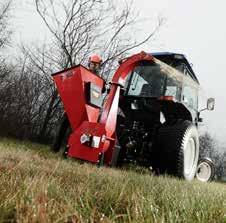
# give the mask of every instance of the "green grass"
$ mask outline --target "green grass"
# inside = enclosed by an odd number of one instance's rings
[[[108,168],[98,168],[93,165],[79,163],[72,159],[64,160],[58,155],[50,153],[46,146],[13,140],[5,139],[0,139],[0,222],[105,222],[173,222],[212,222],[226,222],[226,185],[218,183],[202,183],[197,181],[189,182],[165,176],[160,177],[154,176],[141,169],[133,170],[119,170]]]

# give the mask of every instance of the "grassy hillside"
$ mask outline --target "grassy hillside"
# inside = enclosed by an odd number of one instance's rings
[[[201,183],[197,181],[189,182],[167,177],[159,177],[153,176],[142,170],[119,170],[107,168],[97,168],[96,166],[87,164],[80,164],[74,160],[63,160],[60,156],[50,153],[46,147],[41,145],[5,139],[0,139],[0,222],[116,222],[193,222],[214,222],[218,223],[222,222],[226,222],[226,185],[217,183]]]

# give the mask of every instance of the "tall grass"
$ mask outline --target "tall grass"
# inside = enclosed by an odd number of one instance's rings
[[[154,176],[143,170],[120,170],[108,168],[98,168],[95,166],[87,163],[81,164],[72,159],[64,160],[59,156],[50,152],[47,147],[40,145],[6,139],[0,139],[0,222],[117,222],[193,222],[215,222],[217,223],[226,222],[226,185],[217,183],[201,183],[197,181],[189,182],[165,176],[159,177]]]

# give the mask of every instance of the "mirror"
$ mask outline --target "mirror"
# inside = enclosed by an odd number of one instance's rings
[[[208,98],[207,103],[207,109],[210,110],[214,110],[215,103],[215,99],[213,98]]]

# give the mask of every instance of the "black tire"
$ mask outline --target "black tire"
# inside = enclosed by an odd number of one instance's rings
[[[204,159],[200,159],[198,164],[196,174],[196,178],[200,181],[205,182],[209,182],[213,180],[215,175],[215,168],[214,164],[210,158],[202,158]]]
[[[51,150],[54,152],[59,152],[61,148],[62,146],[66,152],[66,150],[67,142],[70,135],[72,131],[70,125],[69,121],[66,115],[67,114],[64,114],[60,123],[57,129],[56,134],[53,140],[53,142],[51,146]]]
[[[124,153],[124,151],[121,145],[120,144],[119,140],[123,133],[124,128],[121,127],[121,125],[124,125],[125,121],[125,116],[121,108],[119,106],[118,111],[117,117],[116,132],[116,141],[112,156],[112,160],[110,165],[113,167],[121,167],[123,163]]]
[[[199,154],[199,139],[197,129],[191,122],[186,120],[187,121],[181,121],[176,123],[172,125],[164,125],[159,129],[158,134],[156,147],[154,152],[155,156],[153,161],[154,165],[153,164],[154,169],[161,173],[165,173],[189,180],[189,181],[193,179],[196,173],[197,166]]]
[[[121,148],[116,138],[116,144],[113,151],[112,156],[112,158],[110,166],[113,167],[118,167],[120,162],[119,161],[119,156]]]

